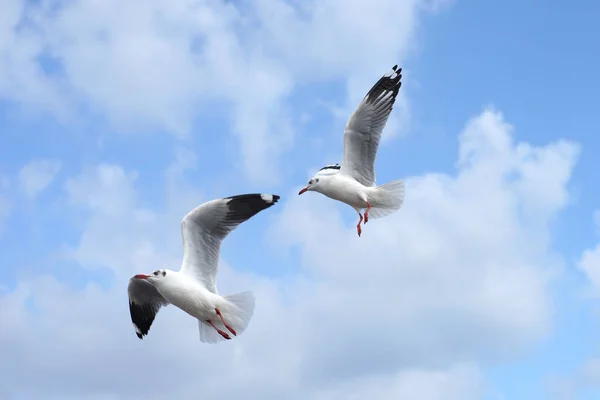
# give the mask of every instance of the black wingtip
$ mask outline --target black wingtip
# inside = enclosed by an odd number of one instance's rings
[[[388,105],[393,106],[394,102],[402,84],[401,80],[402,78],[402,68],[398,68],[397,63],[392,69],[392,71],[387,73],[378,80],[369,91],[365,97],[368,102],[376,102],[383,93],[391,92],[392,95]]]
[[[281,196],[275,194],[255,193],[253,194],[246,194],[230,196],[225,199],[229,200],[233,200],[237,203],[242,203],[251,204],[257,202],[265,203],[271,205],[278,202]]]
[[[147,305],[139,305],[132,301],[129,301],[129,306],[131,318],[136,334],[139,339],[143,339],[143,336],[147,335],[154,320],[157,310],[153,310],[151,306]]]
[[[232,196],[228,198],[227,204],[229,208],[229,212],[226,218],[229,221],[235,221],[238,223],[247,220],[261,211],[270,208],[280,199],[280,195],[255,193],[253,194],[247,194]]]

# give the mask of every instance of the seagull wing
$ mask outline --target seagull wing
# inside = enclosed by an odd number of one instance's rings
[[[147,335],[156,315],[162,306],[170,304],[158,291],[152,284],[143,279],[131,278],[129,282],[128,288],[129,306],[131,318],[138,338],[143,339],[143,335]]]
[[[270,207],[278,201],[281,196],[268,194],[244,194],[207,202],[194,209],[183,218],[181,225],[184,253],[181,272],[191,276],[203,283],[205,287],[213,293],[217,293],[216,282],[221,243],[223,239],[241,223],[249,219],[261,211]]]
[[[383,129],[391,112],[401,85],[402,69],[396,65],[373,86],[347,121],[344,134],[344,154],[340,174],[349,175],[365,186],[375,186],[375,177],[374,164]]]

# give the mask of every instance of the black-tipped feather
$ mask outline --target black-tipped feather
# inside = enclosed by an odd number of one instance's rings
[[[138,338],[143,339],[143,336],[147,335],[152,324],[158,311],[152,306],[148,304],[139,305],[129,300],[129,306],[131,318],[136,328],[136,334]]]
[[[392,69],[396,73],[395,77],[393,73],[389,76],[382,76],[374,86],[370,90],[365,97],[367,104],[376,104],[381,95],[391,92],[392,94],[390,102],[383,102],[380,106],[385,107],[392,108],[402,83],[401,81],[402,75],[402,69],[395,65]]]
[[[236,223],[238,224],[249,219],[258,213],[268,208],[277,203],[280,198],[278,195],[267,195],[272,197],[270,201],[266,201],[261,194],[247,194],[243,195],[239,195],[228,197],[229,200],[227,204],[229,211],[223,220],[232,223]]]
[[[272,194],[243,194],[216,200],[205,203],[193,210],[185,216],[182,222],[182,231],[184,251],[184,257],[181,272],[191,275],[203,283],[210,292],[217,293],[216,280],[221,243],[224,238],[240,224],[278,202],[280,196]]]
[[[129,282],[128,289],[130,316],[135,328],[137,337],[143,340],[143,336],[147,335],[154,320],[156,315],[161,307],[169,304],[152,284],[144,280],[133,277]]]
[[[401,87],[402,69],[395,65],[390,72],[383,76],[375,83],[350,117],[346,125],[344,137],[344,156],[339,174],[349,175],[365,186],[375,186],[374,164],[382,133]]]

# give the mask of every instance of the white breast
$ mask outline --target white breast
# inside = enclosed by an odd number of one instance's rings
[[[342,202],[357,208],[366,208],[368,199],[367,194],[367,188],[354,179],[353,178],[341,175],[336,175],[327,180],[327,185],[323,186],[321,193],[331,198]]]
[[[174,272],[170,278],[164,280],[156,287],[167,301],[181,309],[193,317],[204,320],[214,317],[215,300],[214,298],[218,296],[210,292],[199,283],[190,278]]]

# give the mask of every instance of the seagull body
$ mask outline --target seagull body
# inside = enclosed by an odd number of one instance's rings
[[[128,289],[130,315],[138,338],[142,339],[148,332],[160,308],[169,304],[174,305],[198,320],[201,342],[212,343],[231,339],[230,333],[236,336],[246,329],[254,311],[254,297],[251,291],[222,296],[217,293],[216,281],[221,241],[241,223],[276,203],[280,197],[276,195],[264,194],[246,194],[210,201],[199,206],[185,216],[181,224],[184,252],[181,269],[177,271],[166,269],[159,269],[150,274],[138,274],[130,279]]]
[[[383,129],[391,112],[401,85],[402,69],[396,65],[373,86],[349,118],[344,131],[344,152],[342,164],[334,164],[323,167],[311,178],[306,186],[299,192],[299,196],[308,191],[316,191],[328,197],[350,205],[359,215],[359,221],[357,225],[358,236],[362,234],[361,223],[369,222],[369,217],[378,218],[391,214],[400,208],[403,203],[405,187],[403,180],[396,180],[376,187],[374,164]],[[366,209],[363,219],[362,209]]]
[[[326,196],[335,200],[337,200],[359,209],[366,208],[370,199],[372,202],[377,193],[376,188],[365,186],[349,176],[337,174],[321,176],[319,181],[320,185],[320,192]]]
[[[226,303],[222,297],[209,291],[200,283],[177,271],[169,271],[167,279],[157,279],[154,286],[167,302],[181,309],[193,317],[202,320],[214,319],[217,315],[214,309],[221,307]]]

